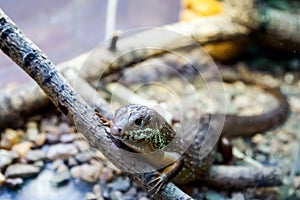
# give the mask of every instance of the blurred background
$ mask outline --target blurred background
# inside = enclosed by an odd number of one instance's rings
[[[54,0],[50,1],[46,0],[41,0],[37,1],[33,0],[20,1],[16,0],[1,0],[0,5],[1,9],[20,27],[29,38],[45,52],[52,62],[56,64],[68,60],[94,48],[99,44],[104,41],[105,35],[105,25],[107,4],[108,0],[78,0],[66,1]],[[180,7],[180,0],[155,0],[147,1],[127,0],[125,1],[119,1],[117,9],[116,29],[123,31],[139,28],[148,27],[154,27],[178,21],[178,14]],[[0,87],[4,87],[9,83],[23,83],[31,79],[15,64],[5,55],[1,52],[0,57]]]

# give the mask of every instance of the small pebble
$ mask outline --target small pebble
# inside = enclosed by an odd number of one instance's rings
[[[70,133],[70,128],[69,124],[65,123],[66,122],[61,122],[58,127],[59,133],[60,134],[65,134]]]
[[[69,171],[67,167],[63,169],[61,167],[60,170],[58,170],[54,176],[51,181],[51,183],[57,186],[60,186],[65,184],[68,183],[71,178],[70,172]]]
[[[43,168],[45,164],[44,161],[40,160],[33,163],[33,164],[41,169]]]
[[[92,157],[92,153],[87,151],[83,152],[81,152],[75,155],[75,159],[80,163],[84,163],[89,161]]]
[[[104,181],[105,182],[109,182],[113,180],[114,176],[112,169],[107,167],[103,167],[105,168],[102,168],[102,171],[100,176],[100,180]]]
[[[28,130],[27,128],[26,134],[26,138],[31,141],[32,141],[32,142],[36,140],[39,134],[39,132],[37,128],[29,128]]]
[[[205,195],[205,199],[210,200],[225,200],[225,197],[224,197],[220,194],[214,191],[207,191],[207,193]]]
[[[55,125],[46,125],[41,127],[41,132],[46,132],[48,134],[54,134],[58,136],[60,135],[60,132],[57,126]]]
[[[40,133],[35,139],[34,141],[33,141],[36,146],[40,147],[44,145],[47,139],[47,137],[46,133]]]
[[[138,199],[140,200],[149,200],[151,199],[145,196],[143,196]]]
[[[38,123],[35,121],[28,121],[26,124],[26,128],[28,129],[33,128],[38,128]]]
[[[35,150],[31,150],[26,153],[25,157],[27,161],[31,162],[35,162],[40,160],[44,160],[46,157],[46,156],[45,152],[39,149]]]
[[[137,188],[135,187],[131,187],[125,194],[129,196],[136,196],[137,192]]]
[[[72,167],[78,165],[78,163],[76,159],[72,156],[71,155],[68,159],[68,163],[67,161],[69,167]]]
[[[75,166],[71,168],[71,173],[72,177],[77,178],[78,178],[87,182],[96,182],[98,180],[101,173],[101,169],[99,167],[92,165],[86,164],[82,164],[84,165]]]
[[[28,141],[25,141],[14,145],[12,148],[13,151],[17,152],[19,156],[23,158],[24,156],[25,158],[26,153],[33,147],[33,143]]]
[[[110,199],[110,191],[108,187],[103,187],[102,190],[103,191],[102,194],[103,198],[106,199]]]
[[[69,170],[67,166],[64,164],[63,164],[57,167],[59,168],[55,169],[57,170],[55,171],[59,173],[64,172]]]
[[[95,184],[93,188],[93,193],[97,196],[97,200],[103,200],[102,192],[102,188],[101,187],[99,184]]]
[[[70,143],[74,141],[75,139],[75,138],[74,134],[64,134],[60,136],[60,142],[65,143]]]
[[[108,187],[112,189],[113,190],[117,190],[125,192],[126,191],[130,188],[130,181],[127,179],[125,179],[120,177],[118,178],[117,179],[117,180],[109,184],[108,183]]]
[[[51,164],[51,169],[56,170],[60,167],[58,166],[64,165],[64,163],[63,159],[57,158],[59,159],[54,160]]]
[[[245,199],[244,195],[240,192],[234,192],[233,191],[231,200],[244,200]]]
[[[47,143],[51,144],[55,144],[59,142],[59,136],[57,134],[51,133],[47,133],[46,138]]]
[[[6,180],[4,175],[0,172],[0,186],[3,185],[3,184],[5,181]]]
[[[23,185],[24,182],[22,178],[9,178],[7,179],[6,179],[5,183],[8,187],[12,189],[16,189]]]
[[[78,151],[75,145],[71,143],[69,144],[64,144],[58,143],[60,144],[51,145],[48,150],[47,154],[47,158],[49,158],[51,160],[56,160],[54,159],[60,158],[64,160],[65,160],[69,159],[67,158],[74,155],[78,153]]]
[[[123,200],[123,196],[122,192],[121,192],[117,190],[113,190],[110,194],[110,196],[111,200]]]
[[[0,149],[0,170],[3,169],[13,162],[13,160],[18,158],[19,156],[16,152],[12,151],[4,150],[5,149]]]
[[[255,144],[260,144],[258,143],[262,144],[261,143],[265,144],[267,141],[266,142],[266,137],[261,134],[257,134],[251,138],[251,142],[253,142]]]
[[[88,200],[98,200],[96,194],[95,194],[91,192],[87,192],[85,196],[85,199]]]
[[[5,129],[4,133],[2,133],[0,143],[0,148],[6,149],[9,150],[13,147],[12,146],[18,143],[19,143],[20,139],[20,136],[17,131],[16,131],[12,129]]]
[[[26,178],[36,176],[40,172],[40,168],[34,165],[27,164],[23,164],[17,163],[19,164],[15,164],[8,166],[8,167],[5,172],[5,176],[11,178]]]
[[[89,150],[89,146],[87,142],[88,141],[82,140],[75,140],[74,143],[80,152],[88,151]]]

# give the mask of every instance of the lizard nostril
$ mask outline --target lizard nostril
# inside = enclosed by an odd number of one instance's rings
[[[122,136],[123,134],[123,132],[121,128],[117,126],[112,126],[111,129],[111,134],[115,136]]]

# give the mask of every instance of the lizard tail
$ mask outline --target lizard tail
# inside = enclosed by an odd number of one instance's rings
[[[257,133],[263,132],[276,127],[284,122],[287,118],[289,114],[289,104],[286,97],[281,93],[279,88],[270,88],[265,86],[259,85],[263,90],[271,94],[276,98],[278,102],[278,106],[272,110],[268,112],[264,113],[260,115],[248,116],[240,116],[232,114],[226,115],[225,121],[223,129],[222,134],[227,137],[244,136],[251,136]]]

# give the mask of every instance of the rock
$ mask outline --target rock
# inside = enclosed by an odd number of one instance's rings
[[[237,200],[235,199],[241,200],[245,200],[245,198],[242,192],[233,192],[231,196],[232,196],[231,200]]]
[[[117,180],[109,184],[108,183],[108,187],[112,189],[113,190],[119,190],[124,192],[128,190],[130,187],[130,183],[128,179],[120,178],[121,177],[117,178]]]
[[[69,170],[67,166],[64,164],[61,165],[60,164],[56,170],[56,172],[60,173],[63,172],[64,172]]]
[[[98,200],[104,200],[103,196],[102,195],[102,189],[100,185],[99,184],[95,184],[93,188],[93,193],[96,195],[97,199]]]
[[[103,185],[104,187],[102,189],[103,192],[102,193],[103,198],[106,199],[110,199],[110,192],[109,188],[105,185]]]
[[[135,187],[131,187],[125,194],[129,196],[133,196],[132,197],[137,195],[137,188]]]
[[[38,123],[35,121],[28,121],[26,124],[26,128],[28,129],[32,128],[36,128],[37,130],[38,126]]]
[[[13,162],[13,160],[18,158],[19,156],[16,152],[12,151],[9,151],[2,149],[0,151],[0,170],[4,169],[6,167]]]
[[[65,184],[68,183],[71,178],[71,177],[70,173],[68,169],[65,165],[61,165],[66,167],[60,167],[57,172],[54,176],[51,181],[51,183],[57,186],[60,186]]]
[[[46,133],[41,133],[35,138],[34,142],[36,146],[40,147],[44,145],[47,139],[47,137]]]
[[[61,134],[65,134],[70,133],[70,128],[69,124],[65,123],[66,122],[61,122],[58,127],[59,133]]]
[[[46,138],[47,143],[51,144],[55,144],[59,142],[59,136],[57,134],[51,133],[47,133]]]
[[[50,124],[46,124],[48,125],[41,125],[41,132],[46,132],[48,134],[54,134],[58,136],[60,135],[60,131],[56,125]]]
[[[13,147],[12,146],[18,143],[19,143],[20,139],[20,136],[18,132],[12,129],[6,129],[4,133],[2,133],[1,137],[0,146],[1,148],[9,150]]]
[[[45,152],[39,149],[35,150],[31,150],[26,153],[25,157],[28,162],[35,162],[40,160],[44,160],[46,157],[46,156]]]
[[[75,140],[74,143],[80,152],[83,152],[89,150],[89,146],[87,142],[83,140]]]
[[[23,185],[24,182],[22,178],[8,178],[5,183],[6,183],[7,186],[12,189],[16,189]]]
[[[71,173],[72,177],[77,178],[78,178],[87,182],[96,182],[99,178],[101,171],[102,170],[98,167],[93,165],[85,164],[84,164],[82,165],[76,166],[71,168]]]
[[[68,159],[68,166],[71,167],[78,165],[78,163],[76,159],[72,156],[71,155]]]
[[[92,165],[94,165],[100,167],[98,168],[103,168],[103,162],[99,160],[92,159],[88,162]]]
[[[115,177],[114,176],[112,169],[107,167],[104,167],[102,170],[100,177],[100,180],[107,182],[113,181],[111,180]]]
[[[6,168],[5,176],[9,178],[26,178],[35,176],[40,172],[40,168],[34,165],[26,164],[21,164],[17,163],[19,164],[15,164],[8,166],[7,170]]]
[[[33,164],[41,169],[43,168],[45,164],[44,161],[40,160],[33,163]]]
[[[91,152],[85,151],[86,152],[82,152],[75,155],[75,159],[80,163],[85,163],[89,161],[92,157],[92,156]]]
[[[88,200],[98,200],[96,195],[95,194],[91,192],[87,192],[85,196],[85,199]]]
[[[138,199],[141,200],[149,200],[151,199],[147,197],[147,193],[142,191],[140,191],[137,196],[138,196]]]
[[[121,192],[117,190],[113,190],[110,194],[110,196],[111,200],[123,200],[123,196],[122,192]]]
[[[57,159],[52,162],[51,169],[56,170],[62,165],[64,165],[64,161],[63,160],[59,158],[60,159]]]
[[[5,181],[6,180],[4,175],[0,172],[0,186],[3,185],[3,184]]]
[[[25,156],[28,151],[33,147],[33,143],[28,141],[24,141],[26,142],[23,142],[16,144],[12,147],[12,151],[13,150],[18,153],[18,154],[21,158]]]
[[[227,199],[220,194],[214,191],[207,191],[205,195],[205,199],[210,200],[224,200]]]
[[[44,132],[48,130],[48,127],[56,127],[55,125],[57,124],[59,119],[58,120],[58,116],[54,115],[50,116],[52,117],[44,118],[42,118],[40,124],[40,129],[43,133]]]
[[[48,150],[47,154],[47,158],[51,159],[49,160],[54,160],[60,158],[64,160],[65,160],[69,159],[67,158],[74,155],[78,153],[78,151],[75,145],[73,144],[62,144],[58,143],[60,144],[51,145]]]
[[[139,200],[150,200],[150,198],[148,198],[145,196],[141,197],[140,196]]]
[[[39,134],[39,132],[37,128],[38,127],[31,127],[27,129],[26,132],[26,138],[31,141],[35,141]]]
[[[75,139],[75,138],[74,134],[64,134],[60,136],[60,142],[65,143],[70,143],[74,141]]]

